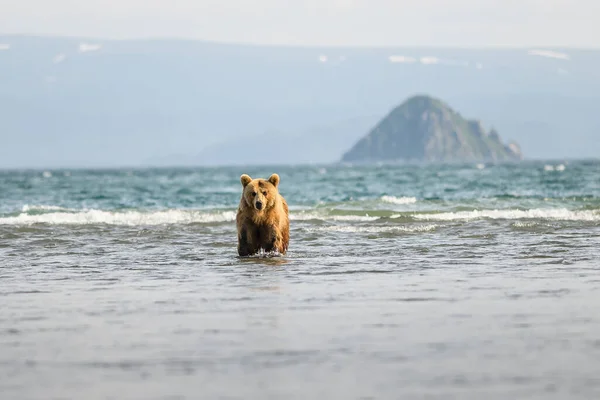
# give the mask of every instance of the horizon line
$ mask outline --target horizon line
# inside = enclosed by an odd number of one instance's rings
[[[274,168],[281,167],[285,168],[308,167],[324,167],[347,166],[354,167],[379,165],[408,166],[462,165],[482,163],[493,165],[548,162],[600,162],[600,157],[526,157],[521,160],[499,161],[464,161],[442,162],[414,161],[404,161],[400,160],[394,161],[345,162],[341,161],[319,162],[312,163],[310,162],[259,164],[250,164],[246,163],[232,164],[204,164],[200,163],[182,164],[162,164],[146,163],[103,165],[99,164],[84,166],[86,165],[39,166],[23,167],[25,166],[0,167],[0,172],[28,171],[32,172],[37,171],[59,171],[68,170],[72,171],[83,170],[121,170],[174,169],[189,169],[204,168],[208,169],[221,168]]]
[[[0,32],[0,38],[29,38],[98,41],[111,42],[164,42],[168,41],[191,42],[214,45],[249,47],[257,47],[303,49],[374,49],[396,49],[400,48],[423,49],[449,49],[472,50],[520,50],[543,49],[548,50],[552,49],[588,51],[600,51],[600,44],[596,47],[568,45],[551,45],[547,44],[533,45],[490,44],[486,45],[444,44],[437,45],[431,44],[397,44],[393,45],[373,44],[368,45],[364,44],[307,44],[273,43],[235,41],[229,41],[173,36],[160,36],[130,37],[116,38],[97,36],[39,33],[6,33]]]

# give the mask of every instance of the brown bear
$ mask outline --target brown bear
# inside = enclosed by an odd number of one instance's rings
[[[243,188],[242,194],[236,217],[238,237],[238,256],[247,256],[256,254],[262,249],[266,252],[278,251],[283,256],[288,249],[289,239],[289,223],[288,206],[285,200],[278,190],[280,178],[277,174],[273,174],[267,179],[252,179],[248,174],[243,174],[240,178]]]

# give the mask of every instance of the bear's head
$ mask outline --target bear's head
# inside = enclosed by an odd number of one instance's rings
[[[248,206],[259,212],[272,208],[275,204],[278,193],[278,186],[280,179],[277,174],[272,174],[267,180],[263,179],[252,179],[248,174],[243,174],[240,179],[243,186],[243,197]]]

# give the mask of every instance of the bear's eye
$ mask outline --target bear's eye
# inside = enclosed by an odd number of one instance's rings
[[[252,192],[252,196],[256,196],[257,193],[256,192]]]
[[[267,192],[265,191],[263,191],[263,195],[266,196],[267,194]]]

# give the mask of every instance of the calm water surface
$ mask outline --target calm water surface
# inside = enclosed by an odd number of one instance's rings
[[[443,399],[600,399],[600,162],[530,162],[517,165],[409,166],[352,166],[191,169],[0,171],[0,391],[2,399]],[[281,175],[281,191],[291,205],[291,247],[286,257],[236,257],[235,209],[241,192],[240,174],[266,178],[274,171]]]

